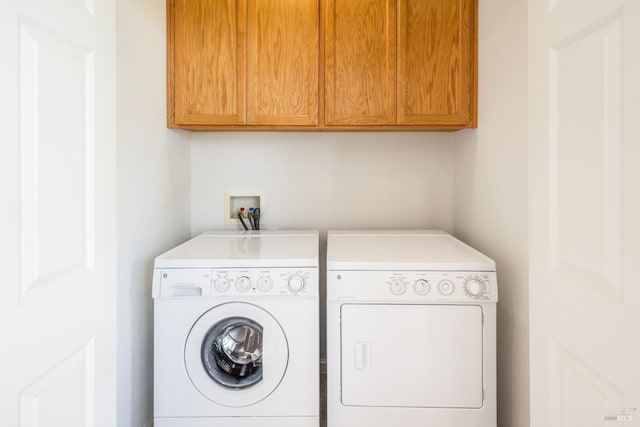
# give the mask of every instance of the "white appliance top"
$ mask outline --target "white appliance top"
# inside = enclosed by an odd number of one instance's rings
[[[328,231],[327,254],[327,269],[331,271],[340,270],[387,270],[460,271],[484,271],[495,272],[495,262],[491,259],[445,232],[438,230],[361,231],[344,231]]]
[[[318,267],[319,239],[318,231],[313,230],[295,231],[261,231],[207,231],[157,257],[154,264],[155,268],[236,268],[259,267]]]

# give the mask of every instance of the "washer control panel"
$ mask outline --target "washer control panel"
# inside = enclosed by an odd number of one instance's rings
[[[158,269],[154,271],[154,287],[159,286],[160,298],[197,297],[239,296],[318,296],[318,269],[314,268],[291,269],[287,268],[276,268],[266,269],[262,268],[244,269]]]
[[[397,272],[389,271],[329,271],[327,277],[327,286],[328,298],[337,299],[387,301],[413,301],[486,302],[497,301],[497,284],[495,272],[479,272],[457,271],[453,272],[429,271],[424,272],[420,271]]]

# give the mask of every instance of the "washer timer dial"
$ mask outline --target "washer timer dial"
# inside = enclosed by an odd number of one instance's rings
[[[290,277],[289,278],[287,282],[287,287],[292,293],[296,294],[300,292],[304,289],[305,285],[305,281],[303,277],[299,274],[295,274]]]

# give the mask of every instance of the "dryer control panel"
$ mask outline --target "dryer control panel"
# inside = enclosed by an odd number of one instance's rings
[[[182,269],[154,269],[153,288],[153,298],[176,298],[221,297],[225,296],[234,297],[269,296],[299,296],[318,297],[318,268],[269,268],[223,269],[200,269],[196,268]]]
[[[466,303],[473,302],[496,302],[498,298],[497,291],[497,281],[495,272],[443,271],[329,271],[327,277],[328,298],[340,300],[426,302],[424,301],[458,302]]]

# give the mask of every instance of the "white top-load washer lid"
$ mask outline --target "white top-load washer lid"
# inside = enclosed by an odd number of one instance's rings
[[[329,231],[327,246],[327,269],[331,271],[340,270],[413,270],[436,271],[482,271],[495,272],[495,262],[491,259],[445,232],[438,230],[401,230],[397,231]]]
[[[205,232],[157,257],[155,261],[155,268],[212,268],[283,267],[318,267],[319,237],[316,230],[294,231],[264,231],[211,231]]]

